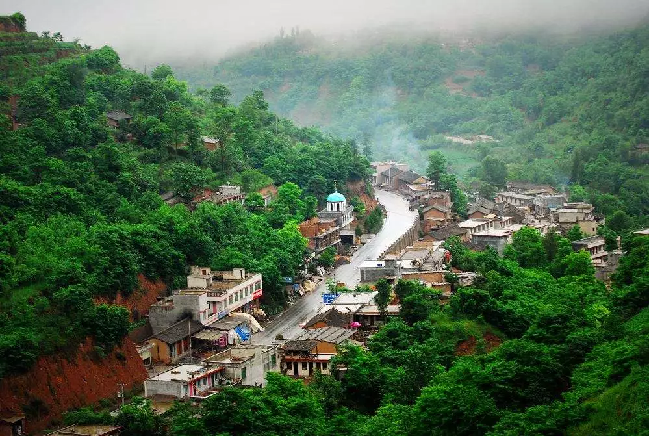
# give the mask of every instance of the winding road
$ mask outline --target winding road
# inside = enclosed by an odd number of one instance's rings
[[[406,232],[417,215],[417,211],[410,211],[408,203],[401,197],[388,191],[376,190],[376,197],[385,208],[387,212],[387,216],[379,233],[370,241],[361,247],[354,253],[350,263],[336,268],[333,276],[337,282],[343,282],[350,288],[356,287],[360,280],[360,272],[359,267],[363,261],[376,258],[395,241]],[[257,344],[271,344],[277,335],[281,334],[286,339],[292,339],[298,336],[301,330],[299,324],[308,320],[316,314],[322,305],[322,295],[326,290],[326,285],[323,281],[314,291],[303,296],[269,324],[264,331],[254,334],[251,342]]]

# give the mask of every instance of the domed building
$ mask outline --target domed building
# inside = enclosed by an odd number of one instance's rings
[[[354,232],[350,229],[350,225],[353,220],[353,206],[348,204],[344,195],[340,193],[336,190],[327,197],[327,207],[318,213],[318,217],[323,220],[335,220],[337,226],[339,226],[341,231],[341,239],[349,239],[350,237],[353,243]]]

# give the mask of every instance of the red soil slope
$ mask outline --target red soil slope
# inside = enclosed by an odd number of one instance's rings
[[[52,421],[59,420],[65,411],[95,403],[104,398],[115,398],[118,390],[118,383],[124,383],[126,391],[143,382],[147,377],[147,372],[132,342],[127,338],[121,347],[102,359],[94,355],[92,343],[89,341],[81,345],[75,354],[66,358],[60,355],[41,357],[30,371],[24,374],[10,377],[0,380],[0,414],[25,414],[23,407],[27,407],[32,412],[27,414],[27,430],[31,433],[40,431],[48,427]]]

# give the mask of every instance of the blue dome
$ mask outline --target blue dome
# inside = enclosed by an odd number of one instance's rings
[[[336,191],[328,196],[327,198],[327,202],[344,202],[347,200],[346,199],[343,195]]]

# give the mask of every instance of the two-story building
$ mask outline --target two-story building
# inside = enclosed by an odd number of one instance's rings
[[[516,207],[532,207],[534,197],[529,195],[521,194],[513,192],[499,192],[496,197],[495,200],[496,203],[503,203],[510,204]]]
[[[314,217],[299,224],[299,230],[302,236],[308,239],[307,248],[318,255],[328,247],[332,247],[336,248],[341,242],[340,231],[340,227],[336,224],[335,220],[325,220],[318,217]]]
[[[286,375],[298,378],[309,378],[313,376],[315,372],[320,372],[323,374],[330,374],[331,368],[330,361],[338,352],[337,347],[351,338],[355,331],[351,329],[332,327],[313,329],[304,330],[297,339],[286,342],[282,347],[281,354],[281,372]]]
[[[269,372],[280,372],[280,365],[279,351],[277,345],[238,345],[210,357],[205,360],[206,364],[225,368],[222,375],[234,384],[240,384],[246,386],[264,386],[266,383],[265,375]]]
[[[575,225],[579,226],[583,233],[589,236],[596,235],[598,224],[594,217],[592,204],[581,202],[574,202],[572,203],[565,203],[562,208],[558,209],[553,215],[553,220],[563,231],[567,231]]]

